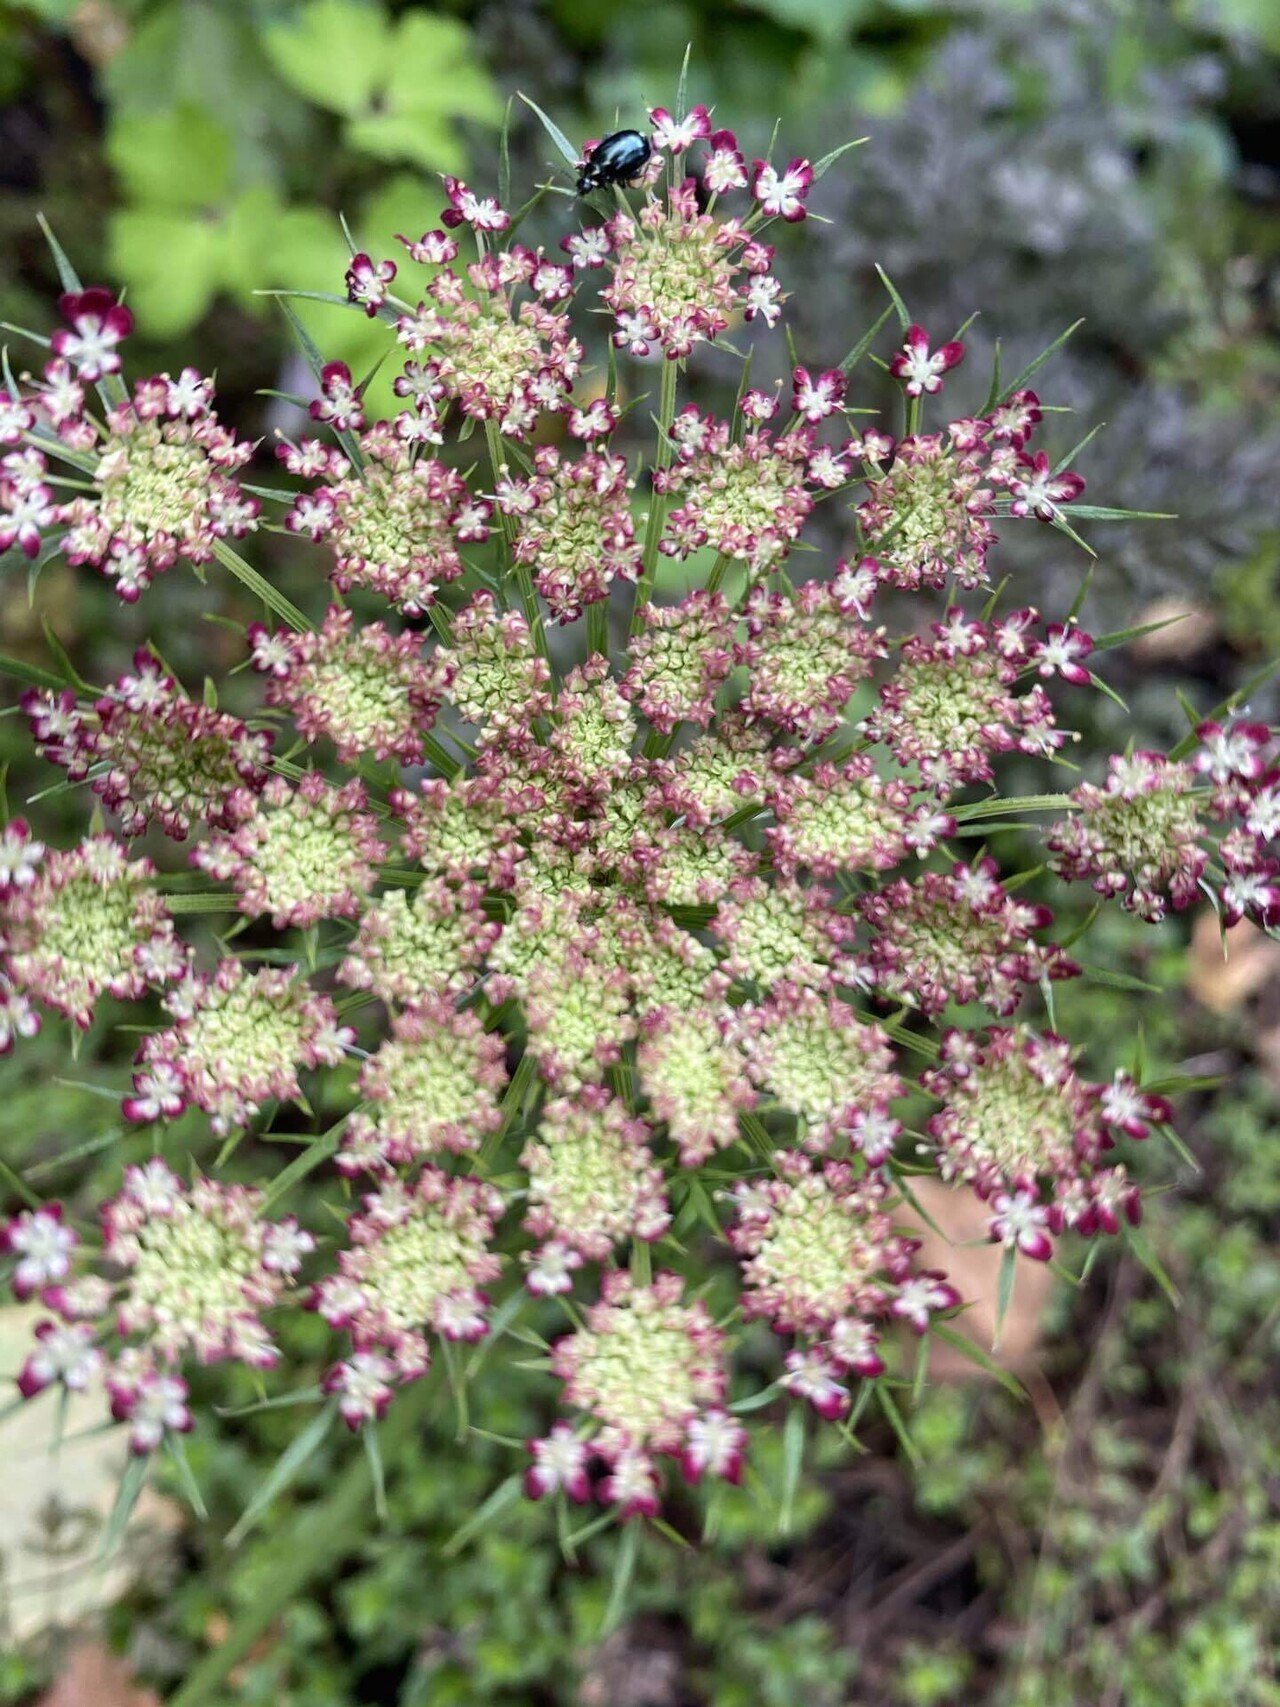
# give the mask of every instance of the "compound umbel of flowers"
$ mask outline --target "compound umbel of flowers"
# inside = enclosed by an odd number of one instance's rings
[[[341,362],[317,368],[312,435],[277,447],[291,498],[261,498],[242,482],[254,449],[216,420],[212,382],[191,370],[123,381],[131,314],[104,289],[68,289],[45,367],[0,390],[0,549],[96,567],[127,601],[182,562],[235,576],[256,602],[235,714],[192,696],[149,649],[114,685],[36,685],[23,701],[36,744],[109,815],[75,848],[49,851],[18,818],[0,836],[0,1049],[60,1015],[81,1029],[136,1002],[144,1031],[122,1115],[153,1130],[156,1160],[130,1169],[101,1213],[29,1199],[2,1234],[14,1290],[47,1308],[18,1383],[24,1396],[104,1382],[141,1455],[192,1427],[186,1365],[232,1359],[281,1379],[281,1312],[314,1309],[332,1336],[320,1387],[353,1430],[374,1426],[403,1386],[498,1328],[547,1345],[548,1432],[531,1443],[524,1486],[534,1498],[603,1500],[625,1518],[656,1514],[673,1464],[692,1482],[741,1476],[750,1432],[794,1404],[844,1427],[857,1387],[901,1369],[908,1341],[963,1302],[904,1222],[904,1168],[929,1171],[986,1204],[992,1240],[1034,1259],[1137,1218],[1138,1190],[1116,1150],[1170,1118],[1164,1097],[1132,1073],[1098,1084],[1053,1023],[1052,983],[1083,975],[1054,932],[1053,889],[1077,880],[1148,919],[1204,897],[1228,918],[1279,919],[1280,772],[1272,732],[1220,708],[1173,753],[1127,752],[1068,792],[1011,800],[1000,793],[1010,754],[1053,767],[1098,649],[1083,628],[989,593],[997,530],[1026,528],[1066,525],[1084,483],[1032,443],[1044,411],[1025,381],[998,384],[979,413],[946,417],[964,343],[907,322],[879,350],[903,390],[902,423],[871,425],[858,405],[858,361],[796,369],[786,399],[749,388],[717,414],[686,398],[709,342],[778,336],[787,295],[774,251],[833,160],[750,161],[704,108],[653,112],[652,158],[637,184],[560,202],[560,253],[525,246],[507,209],[450,177],[440,227],[401,237],[402,257],[354,255],[347,296],[385,331],[399,409],[380,421]],[[264,524],[263,503],[328,572],[329,595],[295,607],[233,545]],[[743,1324],[760,1317],[779,1338],[773,1387],[761,1396],[734,1358]],[[848,548],[835,564],[800,552],[816,506],[840,508]],[[240,918],[225,941],[187,928],[196,913]],[[647,390],[659,437],[645,456],[633,436]],[[170,838],[174,856],[131,857],[143,831]],[[250,1141],[270,1129],[302,1151],[281,1178],[280,1148]],[[1027,815],[1045,818],[1042,849],[1023,853]]]

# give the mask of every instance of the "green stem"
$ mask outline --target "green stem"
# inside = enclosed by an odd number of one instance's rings
[[[295,631],[303,632],[312,628],[313,624],[289,599],[262,576],[259,572],[224,541],[218,541],[214,547],[215,556],[249,591]]]
[[[540,610],[529,566],[516,561],[514,553],[515,522],[499,508],[499,518],[507,562],[517,586],[526,620],[536,648],[550,666],[552,661],[548,647]],[[505,467],[500,430],[495,422],[486,419],[485,426],[486,438],[495,489]]]
[[[453,646],[453,634],[448,612],[437,601],[433,601],[427,608],[427,615],[441,642],[448,647]]]
[[[630,630],[633,636],[639,631],[642,609],[650,599],[656,574],[658,549],[666,514],[666,496],[656,491],[652,492],[644,539],[641,576],[637,585]],[[660,396],[659,434],[654,467],[656,472],[666,470],[671,460],[670,432],[675,416],[678,373],[678,362],[666,360],[663,367]]]
[[[719,590],[732,559],[729,555],[722,553],[717,556],[709,576],[706,589],[708,593],[715,593]]]
[[[665,733],[651,729],[646,736],[643,749],[643,757],[647,759],[661,759],[667,757],[673,746],[683,725],[678,723],[671,732]]]
[[[433,734],[424,732],[420,736],[425,757],[445,777],[450,780],[458,776],[465,768],[461,761],[453,756]]]
[[[739,1129],[763,1161],[773,1165],[774,1154],[777,1146],[758,1117],[749,1111],[739,1113]]]
[[[482,1167],[493,1163],[508,1133],[522,1118],[525,1105],[536,1078],[536,1061],[526,1050],[517,1064],[502,1099],[502,1124],[484,1138],[478,1159]]]
[[[607,656],[609,640],[608,627],[608,600],[597,600],[587,607],[587,650],[589,655]]]
[[[369,1488],[371,1473],[367,1453],[355,1451],[327,1497],[307,1505],[270,1548],[275,1555],[275,1568],[258,1576],[259,1589],[218,1646],[196,1665],[170,1702],[170,1707],[202,1707],[209,1702],[224,1703],[230,1698],[223,1685],[229,1673],[248,1656],[265,1632],[296,1601],[310,1582],[328,1571],[355,1548],[364,1532],[364,1522],[372,1508]],[[421,1429],[424,1405],[431,1383],[423,1381],[399,1396],[380,1428],[383,1457],[390,1462],[400,1446]]]

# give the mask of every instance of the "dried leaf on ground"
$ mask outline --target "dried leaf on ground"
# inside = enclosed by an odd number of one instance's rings
[[[996,1330],[998,1285],[1003,1251],[987,1238],[988,1209],[974,1196],[927,1178],[912,1180],[913,1194],[945,1237],[907,1211],[903,1216],[921,1240],[920,1267],[944,1269],[971,1307],[961,1313],[953,1325],[985,1352],[990,1354]],[[997,1357],[1001,1366],[1020,1376],[1036,1368],[1044,1314],[1054,1282],[1047,1265],[1018,1257],[1013,1296],[1003,1323]],[[952,1348],[938,1341],[930,1349],[930,1374],[949,1381],[984,1377],[976,1365]]]
[[[1141,612],[1136,624],[1162,623],[1166,625],[1132,641],[1131,650],[1134,658],[1145,664],[1152,664],[1182,661],[1193,657],[1205,649],[1218,635],[1218,619],[1210,608],[1176,596],[1155,600]]]
[[[41,1697],[38,1707],[160,1707],[160,1699],[153,1691],[139,1687],[129,1664],[100,1644],[89,1642],[76,1647],[49,1691]]]
[[[1231,1013],[1280,974],[1280,944],[1247,920],[1227,929],[1225,958],[1217,915],[1207,909],[1194,923],[1189,958],[1188,989],[1203,1005],[1219,1013]]]
[[[108,1411],[99,1381],[86,1393],[73,1395],[66,1409],[61,1450],[53,1451],[57,1407],[50,1403],[21,1406],[0,1425],[0,1461],[8,1472],[0,1484],[0,1625],[14,1644],[35,1640],[51,1627],[76,1628],[116,1600],[138,1579],[158,1581],[174,1551],[174,1534],[183,1521],[181,1509],[170,1499],[144,1488],[116,1555],[103,1567],[98,1557],[104,1525],[114,1505],[126,1456],[121,1431],[96,1432]],[[0,1309],[0,1368],[18,1369],[30,1346],[32,1330],[43,1311],[32,1305]],[[112,1707],[112,1698],[106,1697],[93,1707]]]

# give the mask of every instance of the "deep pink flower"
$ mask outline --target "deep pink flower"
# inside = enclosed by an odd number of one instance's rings
[[[1172,1107],[1164,1097],[1138,1087],[1128,1073],[1117,1071],[1111,1083],[1103,1089],[1100,1105],[1104,1118],[1131,1139],[1140,1140],[1148,1137],[1151,1125],[1165,1124],[1172,1119]]]
[[[26,557],[33,560],[40,551],[43,536],[60,518],[60,508],[55,504],[52,489],[39,479],[13,478],[0,464],[0,554],[16,544]]]
[[[194,1425],[194,1418],[188,1404],[189,1388],[182,1379],[157,1367],[148,1354],[127,1349],[108,1367],[106,1382],[113,1418],[130,1425],[129,1448],[134,1456],[146,1456],[161,1445],[166,1435],[190,1432]]]
[[[0,387],[0,446],[12,446],[21,444],[24,434],[31,430],[35,423],[35,418],[29,407],[18,397],[12,396],[7,389]]]
[[[612,248],[612,244],[607,227],[596,227],[567,235],[561,239],[560,246],[569,256],[574,270],[597,270],[603,267]]]
[[[311,418],[333,427],[339,432],[358,430],[364,425],[363,405],[356,390],[349,367],[344,362],[337,361],[326,364],[321,370],[320,381],[321,395],[309,405]]]
[[[53,1201],[35,1210],[24,1210],[0,1227],[0,1247],[17,1261],[10,1283],[16,1296],[24,1300],[64,1278],[69,1272],[73,1253],[79,1243],[76,1233],[63,1221],[62,1205]]]
[[[23,1364],[15,1383],[23,1399],[30,1399],[56,1382],[68,1393],[85,1391],[103,1366],[103,1355],[95,1343],[97,1336],[95,1328],[85,1323],[61,1323],[44,1319],[33,1330],[34,1345]]]
[[[1248,783],[1256,782],[1266,770],[1267,756],[1275,742],[1268,725],[1258,722],[1236,721],[1225,724],[1209,720],[1197,726],[1196,735],[1201,744],[1192,759],[1195,770],[1220,786],[1239,780]]]
[[[355,1431],[382,1418],[403,1378],[393,1359],[380,1352],[364,1350],[354,1352],[327,1372],[322,1384],[324,1392],[337,1395],[339,1412],[348,1428]]]
[[[51,335],[50,346],[55,356],[66,360],[74,367],[80,380],[89,383],[120,371],[121,359],[118,346],[132,330],[134,322],[131,310],[116,301],[108,290],[96,286],[79,292],[67,292],[59,300],[60,310],[71,329],[58,329]]]
[[[1033,648],[1033,658],[1037,672],[1042,678],[1050,678],[1056,674],[1077,685],[1087,685],[1092,677],[1084,661],[1092,652],[1094,643],[1091,636],[1073,625],[1051,624],[1045,630],[1046,640]]]
[[[850,1395],[839,1379],[839,1369],[819,1350],[815,1348],[807,1351],[791,1350],[786,1357],[782,1386],[791,1395],[806,1400],[825,1421],[836,1421],[846,1415],[851,1407]]]
[[[962,1301],[961,1293],[938,1271],[924,1270],[905,1279],[892,1298],[889,1308],[892,1315],[907,1322],[917,1334],[927,1333],[932,1315],[957,1307]]]
[[[527,1444],[533,1461],[525,1473],[524,1483],[527,1496],[536,1500],[561,1490],[575,1503],[583,1503],[590,1498],[591,1488],[587,1467],[588,1453],[586,1445],[566,1423],[557,1423],[546,1438],[529,1440]]]
[[[990,1236],[993,1241],[1015,1248],[1023,1254],[1037,1261],[1048,1261],[1054,1251],[1048,1230],[1049,1216],[1047,1209],[1039,1203],[1034,1191],[1023,1188],[1011,1194],[1006,1192],[997,1193],[991,1198],[992,1217],[989,1224]]]
[[[387,259],[374,262],[369,255],[362,252],[354,255],[345,275],[345,280],[349,299],[354,303],[363,306],[369,319],[376,318],[381,307],[386,300],[389,285],[394,280],[397,270],[395,263]]]
[[[840,1369],[867,1379],[875,1379],[885,1372],[886,1365],[878,1350],[879,1336],[875,1328],[865,1321],[843,1317],[833,1325],[826,1343],[826,1349]]]
[[[688,1481],[695,1484],[706,1475],[722,1479],[736,1486],[741,1482],[747,1442],[746,1429],[721,1408],[707,1411],[690,1422],[681,1459],[683,1473]]]
[[[33,837],[25,819],[19,817],[11,820],[0,833],[0,898],[12,891],[30,888],[35,881],[38,869],[45,852],[45,844]]]
[[[924,394],[935,394],[942,389],[943,375],[963,360],[966,348],[961,341],[949,341],[935,350],[931,350],[927,332],[919,324],[912,324],[906,331],[903,348],[890,360],[890,373],[904,381],[904,389],[909,397],[918,397]]]
[[[800,366],[795,369],[792,377],[793,409],[809,423],[815,423],[837,411],[843,399],[846,385],[845,376],[837,370],[826,370],[813,379],[807,368]]]
[[[1020,450],[1033,433],[1041,418],[1040,399],[1033,390],[1024,389],[1015,393],[1005,402],[996,406],[987,417],[991,439],[996,443],[1011,445]]]
[[[765,161],[758,159],[753,162],[751,181],[752,194],[767,217],[780,217],[789,222],[799,222],[807,216],[804,204],[813,181],[813,169],[808,159],[796,158],[781,172]]]
[[[397,232],[397,240],[403,244],[412,259],[420,264],[436,266],[446,265],[457,257],[459,251],[457,240],[447,233],[438,229],[424,233],[419,239],[411,239]]]
[[[682,153],[699,140],[709,137],[711,132],[709,111],[705,105],[698,105],[693,107],[683,119],[676,120],[666,108],[651,108],[649,113],[654,145],[675,155]]]
[[[1031,456],[1019,453],[1015,471],[1007,481],[1011,495],[1010,514],[1017,516],[1033,515],[1045,522],[1052,522],[1059,514],[1059,506],[1077,499],[1085,489],[1085,479],[1073,472],[1052,473],[1047,453],[1040,451]]]
[[[510,223],[510,216],[493,198],[479,197],[457,178],[442,174],[442,181],[450,204],[441,216],[443,224],[453,229],[465,223],[482,232],[502,232]]]
[[[746,187],[748,183],[746,164],[734,133],[726,128],[711,133],[703,173],[704,184],[711,193],[718,195]]]

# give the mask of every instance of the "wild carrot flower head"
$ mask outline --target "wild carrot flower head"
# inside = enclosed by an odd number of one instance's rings
[[[716,693],[733,668],[734,619],[721,594],[696,591],[675,606],[647,605],[640,614],[642,626],[631,646],[631,666],[623,682],[625,693],[638,706],[655,729],[670,735],[683,721],[706,726],[714,717]]]
[[[827,1150],[847,1138],[863,1149],[860,1139],[875,1119],[888,1120],[890,1107],[903,1093],[903,1082],[893,1069],[894,1055],[885,1032],[863,1019],[852,1006],[832,995],[822,995],[812,988],[782,982],[765,1002],[740,1009],[740,1034],[748,1075],[762,1089],[769,1089],[797,1118],[797,1136],[806,1149]]]
[[[576,460],[566,460],[554,446],[536,450],[531,474],[526,480],[504,476],[497,484],[496,501],[499,511],[514,522],[513,559],[531,567],[535,585],[556,621],[572,622],[586,606],[607,597],[610,585],[618,578],[635,581],[641,572],[641,557],[631,510],[632,481],[624,459],[590,450]]]
[[[544,690],[551,677],[548,662],[536,650],[527,620],[517,611],[501,611],[488,591],[481,591],[465,606],[453,626],[453,640],[446,653],[450,670],[449,697],[463,717],[498,734],[513,727],[521,730],[531,717],[544,714],[551,704]]]
[[[359,587],[382,595],[407,614],[420,615],[435,601],[440,588],[462,574],[461,546],[466,539],[487,536],[487,509],[478,509],[460,473],[433,457],[420,457],[383,424],[362,434],[354,447],[361,460],[331,459],[324,481],[296,499],[283,524],[291,531],[325,543],[333,554],[332,582],[343,594]]]
[[[1223,917],[1280,926],[1280,743],[1265,725],[1214,713],[1169,757],[1141,750],[1112,759],[1104,782],[1009,797],[1009,777],[1060,764],[1062,706],[1095,688],[1106,647],[1071,616],[1045,621],[1017,585],[1020,530],[1066,525],[1084,483],[1036,443],[1053,403],[999,383],[983,414],[946,418],[962,347],[908,321],[872,348],[904,393],[892,421],[868,421],[857,348],[775,360],[789,380],[710,411],[697,388],[713,341],[717,374],[776,332],[786,304],[780,243],[832,159],[750,160],[705,107],[656,108],[635,180],[587,190],[550,251],[526,246],[501,198],[447,176],[439,227],[401,237],[406,260],[355,254],[343,282],[392,358],[390,419],[343,362],[318,362],[307,437],[277,444],[289,497],[243,485],[252,449],[216,420],[211,385],[193,369],[123,381],[130,313],[103,289],[71,293],[45,369],[0,392],[0,548],[96,565],[128,600],[182,557],[260,603],[225,710],[212,683],[197,701],[151,650],[102,692],[58,660],[23,700],[37,747],[93,798],[95,831],[66,851],[18,818],[0,825],[0,1053],[36,1032],[44,1007],[86,1028],[108,998],[138,1003],[141,1031],[123,1118],[153,1127],[154,1160],[128,1168],[94,1235],[55,1206],[22,1205],[2,1234],[15,1290],[50,1310],[19,1373],[20,1391],[77,1390],[99,1371],[134,1452],[150,1452],[194,1423],[183,1366],[227,1357],[266,1369],[305,1265],[322,1392],[351,1429],[369,1429],[445,1343],[495,1336],[495,1362],[544,1326],[566,1413],[528,1446],[527,1491],[652,1516],[670,1455],[690,1481],[740,1476],[748,1431],[797,1401],[836,1421],[855,1409],[857,1384],[907,1373],[900,1327],[921,1334],[962,1300],[898,1225],[903,1162],[979,1196],[993,1240],[1041,1260],[1067,1234],[1115,1233],[1139,1208],[1120,1150],[1170,1117],[1134,1063],[1098,1083],[1052,1024],[1052,983],[1082,975],[1048,904],[1072,878],[1150,918],[1208,892]],[[294,536],[288,561],[261,575],[232,545],[264,520]],[[275,584],[309,548],[316,563],[296,606]],[[1024,868],[1025,818],[1045,822],[1048,867]],[[246,1184],[279,1143],[298,1160]],[[998,543],[1016,590],[991,589]],[[443,1358],[458,1389],[474,1359]],[[126,850],[145,831],[155,864]]]
[[[486,1333],[485,1298],[479,1287],[497,1278],[502,1263],[486,1248],[504,1204],[499,1192],[475,1179],[449,1175],[429,1164],[410,1187],[395,1178],[364,1199],[363,1208],[347,1221],[347,1245],[339,1251],[337,1271],[317,1284],[313,1305],[332,1327],[349,1332],[357,1351],[384,1350],[400,1374],[421,1373],[430,1363],[429,1331],[451,1340],[474,1340]]]
[[[994,508],[990,489],[983,486],[983,463],[977,450],[962,452],[938,433],[907,438],[896,445],[891,470],[869,480],[858,514],[877,575],[887,583],[903,588],[942,587],[952,580],[960,587],[980,586],[986,578],[986,560],[996,537],[988,517]]]
[[[199,564],[210,561],[220,540],[242,537],[256,527],[261,503],[234,479],[254,450],[221,425],[211,408],[212,386],[187,371],[177,382],[164,375],[138,382],[131,398],[111,408],[101,429],[77,409],[68,412],[57,406],[62,370],[56,361],[45,370],[50,386],[46,408],[55,431],[66,444],[89,455],[95,495],[74,498],[59,509],[57,519],[68,528],[62,545],[69,563],[93,565],[112,581],[122,600],[135,601],[154,577],[181,559]]]
[[[126,1169],[123,1190],[103,1208],[105,1258],[126,1273],[116,1312],[121,1333],[145,1336],[150,1347],[168,1358],[190,1348],[202,1363],[230,1357],[257,1367],[271,1367],[279,1358],[261,1314],[276,1303],[316,1241],[291,1219],[269,1223],[262,1214],[260,1193],[200,1177],[186,1187],[163,1162]]]
[[[831,878],[851,868],[873,873],[894,867],[911,851],[924,851],[909,833],[912,790],[901,781],[882,779],[870,757],[858,753],[839,766],[826,761],[817,762],[804,773],[786,772],[771,783],[767,794],[775,822],[765,831],[776,866],[789,875],[803,867],[817,877]],[[947,819],[940,834],[952,825]]]
[[[941,1063],[922,1080],[942,1105],[927,1127],[938,1148],[943,1178],[964,1178],[982,1198],[1009,1213],[1040,1204],[1043,1208],[1042,1228],[1095,1230],[1100,1223],[1115,1231],[1114,1203],[1106,1188],[1124,1175],[1099,1163],[1111,1144],[1102,1087],[1082,1079],[1076,1072],[1071,1048],[1061,1037],[1020,1027],[990,1030],[985,1039],[952,1032],[945,1037]],[[1124,1213],[1136,1214],[1136,1192],[1124,1184],[1121,1195]],[[1033,1256],[1049,1255],[1048,1235],[1029,1250],[1025,1234],[1017,1241]],[[1131,1119],[1134,1113],[1113,1091],[1110,1106],[1114,1113]],[[1008,1220],[1000,1237],[1017,1237],[1019,1222]]]
[[[674,498],[659,549],[678,560],[707,544],[726,557],[743,559],[753,572],[761,573],[776,566],[788,555],[812,509],[814,483],[809,468],[810,439],[796,429],[777,439],[761,429],[735,437],[730,423],[690,411],[672,423],[672,433],[679,448],[674,463],[655,477],[655,489]]]
[[[762,877],[736,879],[725,904],[718,911],[713,926],[726,945],[724,970],[742,981],[766,989],[782,980],[806,987],[822,988],[830,985],[840,923],[830,909],[830,895],[818,885],[803,887],[797,880],[781,880],[769,886]]]
[[[1065,736],[1055,729],[1050,701],[1038,685],[1021,695],[1013,691],[1018,680],[1018,667],[1001,654],[986,624],[954,616],[933,625],[934,639],[912,636],[902,648],[902,662],[894,678],[880,689],[880,705],[862,724],[867,734],[885,745],[902,766],[916,765],[923,784],[944,797],[966,782],[991,781],[993,756],[1010,751],[1052,752]]]
[[[389,890],[362,914],[358,932],[337,974],[341,981],[355,988],[370,990],[385,1002],[415,1002],[437,993],[459,994],[473,984],[486,951],[497,936],[500,928],[486,920],[480,906],[480,891],[472,884],[452,886],[437,878],[423,883],[412,892]]]
[[[365,753],[381,761],[393,756],[411,764],[423,758],[422,736],[435,722],[446,680],[445,672],[424,657],[420,638],[412,633],[392,634],[382,622],[355,627],[352,610],[331,606],[320,629],[299,634],[288,631],[272,632],[260,623],[249,630],[254,665],[266,678],[266,703],[289,712],[301,734],[313,743],[325,736],[333,742],[341,762],[351,763]]]
[[[825,1338],[845,1319],[890,1315],[903,1285],[910,1282],[913,1242],[894,1233],[886,1180],[878,1173],[860,1176],[845,1162],[814,1163],[790,1151],[777,1157],[778,1177],[753,1184],[741,1195],[738,1215],[729,1235],[742,1260],[745,1313],[767,1316],[779,1332]],[[957,1293],[937,1301],[939,1310],[958,1301]]]
[[[123,847],[108,835],[89,837],[72,851],[48,853],[34,882],[9,894],[4,935],[6,971],[15,986],[87,1029],[99,997],[104,994],[120,999],[139,999],[151,985],[164,984],[178,975],[183,963],[166,903],[150,884],[154,869],[147,859],[130,861]]]
[[[1040,946],[1033,935],[1053,922],[1048,908],[1018,900],[999,884],[997,863],[988,857],[971,866],[957,865],[949,873],[929,872],[914,881],[903,878],[864,898],[859,912],[867,927],[867,950],[862,964],[866,980],[898,1001],[937,1015],[951,1002],[962,1004],[979,1000],[998,1016],[1014,1013],[1028,984],[1076,975],[1078,968],[1052,945]]]
[[[702,209],[695,177],[680,177],[679,157],[696,143],[705,143],[704,181],[717,199],[747,189],[747,169],[733,132],[721,129],[712,133],[695,120],[673,121],[664,108],[652,114],[654,148],[669,153],[671,169],[664,195],[648,183],[639,211],[618,211],[602,225],[564,242],[577,269],[604,263],[611,275],[599,295],[615,316],[614,345],[639,357],[659,348],[670,361],[687,357],[698,343],[711,340],[727,329],[735,312],[776,318],[781,289],[769,273],[774,251],[751,234],[742,209],[724,217],[718,207]],[[649,178],[659,175],[660,151]]]
[[[1158,920],[1166,909],[1166,892],[1176,908],[1186,907],[1195,897],[1209,858],[1203,842],[1207,801],[1195,792],[1195,771],[1184,763],[1174,762],[1157,753],[1140,751],[1126,757],[1112,756],[1104,786],[1082,783],[1072,796],[1073,813],[1049,831],[1047,842],[1056,866],[1065,877],[1090,879],[1098,893],[1123,897],[1125,905],[1144,917]]]
[[[583,1329],[558,1341],[552,1352],[553,1370],[564,1385],[565,1402],[590,1420],[593,1449],[614,1465],[628,1453],[675,1452],[684,1445],[691,1422],[724,1398],[723,1336],[701,1302],[685,1303],[682,1281],[672,1272],[659,1273],[649,1285],[637,1284],[629,1274],[615,1270],[604,1276],[600,1300],[589,1308]]]
[[[819,740],[834,731],[857,684],[868,676],[884,652],[884,630],[872,630],[853,618],[834,587],[809,581],[783,594],[755,588],[746,605],[746,640],[736,648],[736,661],[749,667],[749,685],[741,703],[747,716],[800,740]]]
[[[174,1024],[148,1038],[140,1058],[152,1075],[161,1067],[179,1089],[180,1098],[208,1113],[214,1131],[224,1134],[250,1120],[270,1097],[288,1102],[300,1095],[299,1069],[338,1064],[354,1034],[339,1025],[331,1001],[286,971],[267,968],[251,973],[241,961],[223,957],[213,975],[189,972],[165,999]]]
[[[540,1130],[526,1146],[520,1160],[530,1175],[530,1208],[524,1224],[537,1239],[553,1238],[588,1259],[604,1261],[618,1244],[627,1238],[657,1239],[670,1223],[662,1176],[653,1159],[645,1123],[627,1115],[625,1108],[601,1086],[592,1086],[572,1099],[554,1099],[544,1108]]]
[[[582,362],[582,349],[561,306],[572,290],[572,272],[517,244],[507,251],[492,251],[465,269],[465,278],[446,262],[438,267],[417,307],[399,316],[397,338],[411,356],[423,358],[441,398],[452,399],[464,415],[496,424],[506,437],[524,439],[541,413],[563,411]]]
[[[242,720],[191,700],[151,653],[141,648],[135,655],[133,672],[118,679],[91,705],[79,705],[73,697],[32,689],[22,700],[37,746],[54,762],[63,765],[74,782],[87,779],[108,810],[119,815],[123,833],[136,837],[154,820],[171,837],[183,840],[200,820],[225,827],[235,823],[265,781],[272,740],[270,733],[250,729]]]
[[[499,1097],[506,1080],[502,1037],[486,1032],[474,1010],[457,1010],[450,1001],[439,995],[426,998],[392,1020],[392,1036],[363,1064],[358,1089],[368,1107],[353,1114],[343,1134],[340,1167],[352,1172],[365,1168],[384,1172],[388,1165],[410,1165],[423,1156],[474,1151],[501,1123]]]
[[[233,831],[213,836],[193,854],[193,862],[216,879],[233,883],[242,911],[251,918],[269,914],[276,929],[314,924],[321,918],[358,916],[375,877],[375,864],[387,853],[366,810],[366,792],[358,778],[335,790],[317,772],[306,772],[294,787],[279,775],[271,778]]]
[[[726,1035],[727,1024],[713,1006],[705,1003],[690,1008],[660,1007],[648,1020],[637,1048],[637,1069],[655,1114],[664,1122],[685,1166],[697,1166],[738,1139],[738,1114],[753,1107],[757,1098],[747,1076],[741,1054]]]

